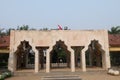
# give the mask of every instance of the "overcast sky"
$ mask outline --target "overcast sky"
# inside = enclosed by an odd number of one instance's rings
[[[29,25],[30,28],[38,28],[36,29],[44,28],[46,27],[50,29],[52,28],[56,28],[59,26],[57,26],[58,24],[62,26],[62,27],[67,26],[71,29],[80,29],[78,30],[85,29],[109,29],[113,26],[119,26],[120,24],[120,0],[0,0],[0,27],[9,28],[16,28],[17,26],[28,25]]]

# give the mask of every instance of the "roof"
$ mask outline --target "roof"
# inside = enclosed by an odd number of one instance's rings
[[[120,34],[110,34],[108,35],[109,41],[109,45],[112,47],[120,47]]]
[[[3,47],[9,47],[10,43],[10,36],[0,36],[0,48]]]

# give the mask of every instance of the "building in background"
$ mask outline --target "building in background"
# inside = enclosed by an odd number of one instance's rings
[[[0,36],[0,68],[6,68],[8,63],[9,51],[10,40],[10,36]]]
[[[109,36],[109,47],[111,60],[111,66],[120,66],[120,34],[109,34],[108,38]]]

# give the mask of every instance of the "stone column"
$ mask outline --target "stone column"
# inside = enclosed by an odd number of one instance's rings
[[[35,73],[38,73],[39,71],[39,51],[35,50]]]
[[[101,47],[105,50],[105,52],[103,56],[104,57],[103,62],[103,66],[105,70],[106,68],[106,70],[111,67],[110,59],[109,48],[109,44],[108,40],[109,42],[108,35],[107,29],[104,34],[105,34],[104,37],[104,41],[105,39],[104,43],[106,44],[102,45],[105,47]]]
[[[83,49],[81,53],[81,63],[82,71],[85,72],[86,72],[86,64],[85,53],[86,49]]]
[[[71,54],[71,71],[74,72],[75,72],[75,58],[74,51],[72,51]]]
[[[68,50],[71,52],[71,72],[75,72],[75,57],[74,50],[73,50],[69,48]]]
[[[14,72],[16,69],[16,60],[17,62],[14,52],[10,52],[8,62],[8,70],[11,70],[9,71]]]
[[[46,50],[46,72],[49,73],[50,71],[50,49]]]
[[[110,56],[108,51],[105,51],[107,52],[103,54],[105,55],[102,55],[103,60],[102,61],[102,65],[105,70],[106,70],[111,67],[110,62]]]

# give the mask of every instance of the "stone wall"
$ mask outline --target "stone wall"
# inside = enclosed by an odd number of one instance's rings
[[[9,69],[13,71],[15,70],[15,62],[14,53],[17,49],[17,47],[20,43],[20,42],[24,40],[29,41],[29,43],[32,47],[34,51],[35,49],[35,47],[38,46],[49,46],[49,48],[52,48],[56,43],[56,41],[60,41],[58,40],[64,41],[65,45],[69,48],[71,48],[71,46],[84,46],[86,51],[87,47],[88,49],[88,46],[91,42],[91,40],[98,40],[101,45],[103,50],[105,51],[105,55],[102,57],[104,57],[103,62],[104,65],[102,66],[105,68],[109,68],[110,66],[109,52],[108,39],[108,34],[107,30],[50,30],[46,31],[30,30],[26,31],[22,30],[12,30],[10,36],[10,52],[9,63]],[[10,65],[12,64],[13,64],[11,67]],[[14,69],[13,67],[14,66]]]

